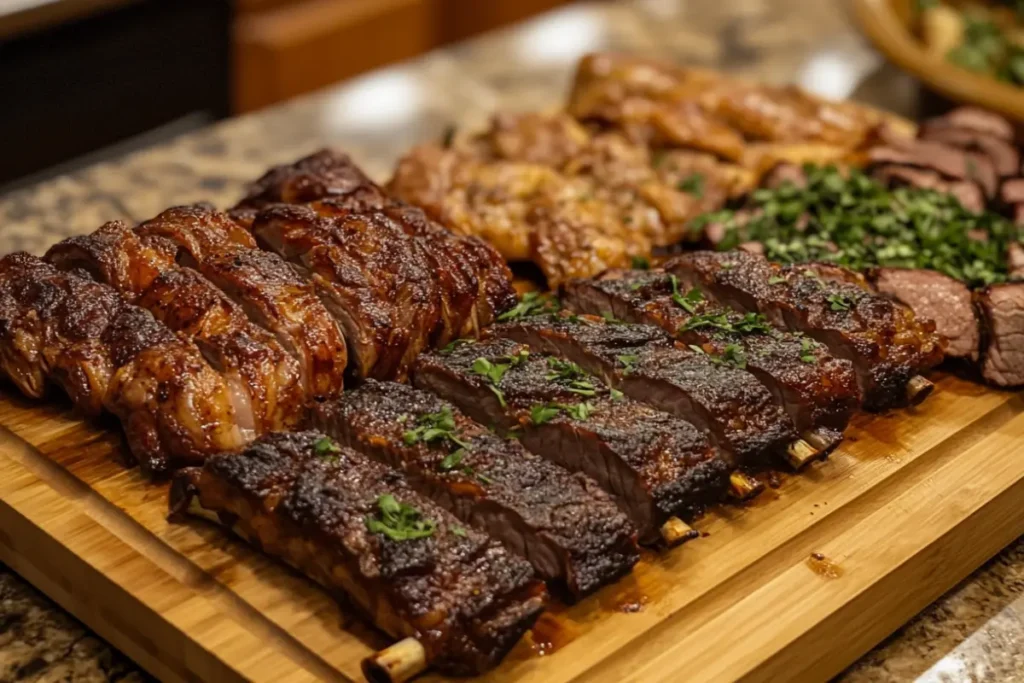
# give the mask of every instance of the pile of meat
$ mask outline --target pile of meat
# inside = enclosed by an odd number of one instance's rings
[[[953,193],[965,208],[975,211],[992,210],[1008,214],[1019,225],[1024,225],[1024,170],[1021,166],[1021,144],[1011,123],[996,114],[966,106],[922,123],[917,139],[886,137],[885,142],[869,151],[870,169],[875,177],[890,184],[933,189]],[[868,278],[878,290],[910,306],[918,316],[934,319],[939,333],[949,340],[947,356],[977,363],[984,378],[992,384],[1010,387],[1024,385],[1024,283],[1011,281],[1024,278],[1024,245],[1011,242],[1007,256],[1011,282],[989,286],[972,293],[964,284],[937,272],[920,270],[880,269],[867,273]],[[974,239],[985,240],[987,235],[977,234]]]
[[[858,161],[884,121],[880,114],[852,104],[825,102],[794,87],[775,88],[738,81],[713,72],[677,67],[624,56],[594,55],[581,61],[566,112],[496,115],[488,131],[416,147],[400,160],[388,187],[394,195],[421,207],[433,218],[458,233],[481,236],[496,247],[507,260],[536,262],[551,287],[573,277],[591,277],[609,268],[629,267],[633,260],[688,240],[688,221],[754,189],[764,173],[780,163],[825,163]]]

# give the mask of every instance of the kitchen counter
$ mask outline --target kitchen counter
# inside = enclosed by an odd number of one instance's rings
[[[169,205],[207,200],[225,207],[238,197],[244,184],[273,163],[287,161],[325,145],[341,146],[377,178],[384,179],[397,156],[415,142],[439,136],[449,126],[478,127],[496,110],[549,108],[563,102],[575,61],[581,53],[593,50],[631,51],[697,65],[719,68],[774,83],[793,82],[832,97],[851,97],[915,116],[920,98],[915,84],[883,63],[855,31],[840,3],[802,0],[637,0],[630,2],[576,4],[513,28],[445,49],[277,108],[223,123],[154,148],[0,197],[0,253],[21,248],[38,254],[57,239],[92,230],[107,219],[146,219]],[[1015,543],[838,677],[843,681],[1024,681],[1024,541]],[[4,568],[0,567],[0,681],[142,681],[143,674]]]

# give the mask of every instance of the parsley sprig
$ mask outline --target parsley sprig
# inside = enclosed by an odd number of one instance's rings
[[[555,298],[547,294],[536,292],[527,292],[521,298],[515,307],[498,316],[497,320],[502,322],[530,317],[548,313],[554,313],[560,310],[560,304]]]
[[[551,356],[548,360],[548,366],[551,371],[544,377],[549,381],[556,381],[566,386],[568,391],[584,396],[595,396],[596,388],[589,373],[584,370],[576,363]]]
[[[685,296],[680,293],[678,278],[673,274],[669,274],[669,280],[672,291],[671,297],[674,302],[685,310],[690,313],[695,313],[697,305],[702,302],[704,298],[700,290],[696,288],[692,288]]]
[[[702,346],[690,344],[689,347],[694,352],[707,357],[712,362],[719,365],[724,365],[740,369],[745,369],[747,365],[747,360],[746,353],[740,345],[736,344],[727,344],[720,354],[708,353]]]
[[[590,402],[582,402],[575,404],[551,403],[538,404],[531,407],[531,421],[536,425],[541,425],[550,421],[563,412],[575,420],[580,421],[585,421],[594,412],[595,408]]]
[[[508,370],[521,364],[527,360],[529,352],[525,350],[520,350],[514,355],[492,361],[483,357],[476,358],[471,367],[472,372],[483,377],[488,382],[487,386],[498,399],[501,406],[506,407],[505,397],[499,386],[505,374]]]
[[[436,526],[434,521],[423,517],[422,513],[414,507],[400,502],[391,494],[385,494],[378,497],[376,503],[378,510],[377,514],[367,516],[365,521],[368,529],[372,532],[382,534],[394,541],[404,541],[427,537],[433,534]]]

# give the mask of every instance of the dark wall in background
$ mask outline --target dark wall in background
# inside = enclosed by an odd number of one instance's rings
[[[0,187],[22,177],[187,117],[197,125],[228,115],[231,7],[227,0],[142,0],[67,24],[29,32],[0,42]]]

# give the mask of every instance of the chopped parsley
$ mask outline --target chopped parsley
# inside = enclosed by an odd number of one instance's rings
[[[586,402],[578,403],[578,404],[563,406],[567,414],[577,421],[584,421],[594,412],[594,408],[592,404]]]
[[[451,353],[460,346],[475,343],[475,340],[471,339],[455,339],[439,350],[441,353],[446,355]]]
[[[568,391],[585,396],[593,396],[597,393],[595,386],[591,380],[591,376],[577,364],[572,362],[552,357],[548,359],[548,367],[552,370],[546,376],[547,381],[558,381],[567,387]]]
[[[505,397],[498,386],[508,370],[525,362],[529,355],[529,351],[521,350],[512,356],[506,357],[493,362],[483,357],[475,359],[471,367],[472,372],[483,377],[488,382],[487,386],[498,399],[501,406],[506,407]]]
[[[318,456],[330,460],[336,454],[341,452],[341,448],[334,440],[326,436],[317,440],[314,445],[314,453]]]
[[[727,344],[720,355],[708,353],[702,346],[690,344],[689,347],[694,352],[707,357],[714,363],[720,365],[726,365],[740,369],[746,369],[747,361],[746,355],[741,346],[737,344]]]
[[[449,528],[453,534],[462,537],[467,537],[467,532],[463,527],[454,525]]]
[[[676,186],[678,190],[688,193],[697,198],[703,198],[704,184],[705,179],[703,174],[698,173],[694,173],[679,181]]]
[[[537,292],[526,292],[514,308],[498,316],[497,320],[502,322],[550,313],[554,313],[561,309],[558,300],[549,295]]]
[[[648,258],[641,256],[631,256],[631,265],[632,269],[639,270],[650,270],[650,262]]]
[[[431,444],[442,442],[449,442],[453,447],[466,448],[467,444],[458,434],[453,414],[450,407],[446,406],[439,412],[422,414],[417,420],[415,427],[403,433],[403,440],[408,445],[413,445],[421,442]]]
[[[679,328],[680,332],[709,328],[717,331],[741,335],[760,334],[767,334],[771,332],[772,328],[763,315],[756,313],[747,313],[738,320],[731,320],[729,313],[725,312],[707,313],[693,316]]]
[[[685,296],[680,293],[678,279],[674,274],[669,274],[669,280],[672,289],[672,293],[671,297],[674,302],[685,310],[690,313],[695,313],[697,304],[703,301],[703,296],[700,290],[696,288],[691,289]]]
[[[541,425],[549,422],[563,412],[577,421],[585,421],[595,410],[594,406],[588,402],[582,402],[575,404],[549,403],[543,404],[538,404],[531,407],[531,421],[536,425]]]
[[[614,388],[610,389],[610,397],[615,401],[621,401],[624,397],[624,393],[617,389]]]
[[[826,297],[832,311],[846,311],[850,310],[852,303],[850,299],[840,294],[832,294]]]
[[[786,282],[786,278],[783,276],[772,276],[768,281],[768,285],[774,285]]]
[[[609,324],[625,324],[625,322],[619,319],[615,318],[613,314],[609,311],[605,311],[601,313],[601,317]]]
[[[639,359],[636,354],[623,354],[616,356],[616,360],[623,366],[623,375],[630,375],[636,370],[635,365]]]
[[[385,494],[378,497],[376,503],[378,510],[377,515],[366,516],[366,525],[371,532],[383,534],[393,541],[404,541],[427,537],[433,534],[436,525],[434,521],[424,518],[421,512],[412,506],[399,502],[392,494]]]
[[[804,336],[801,340],[801,350],[800,361],[811,364],[816,362],[816,357],[814,353],[814,346],[810,339]]]

